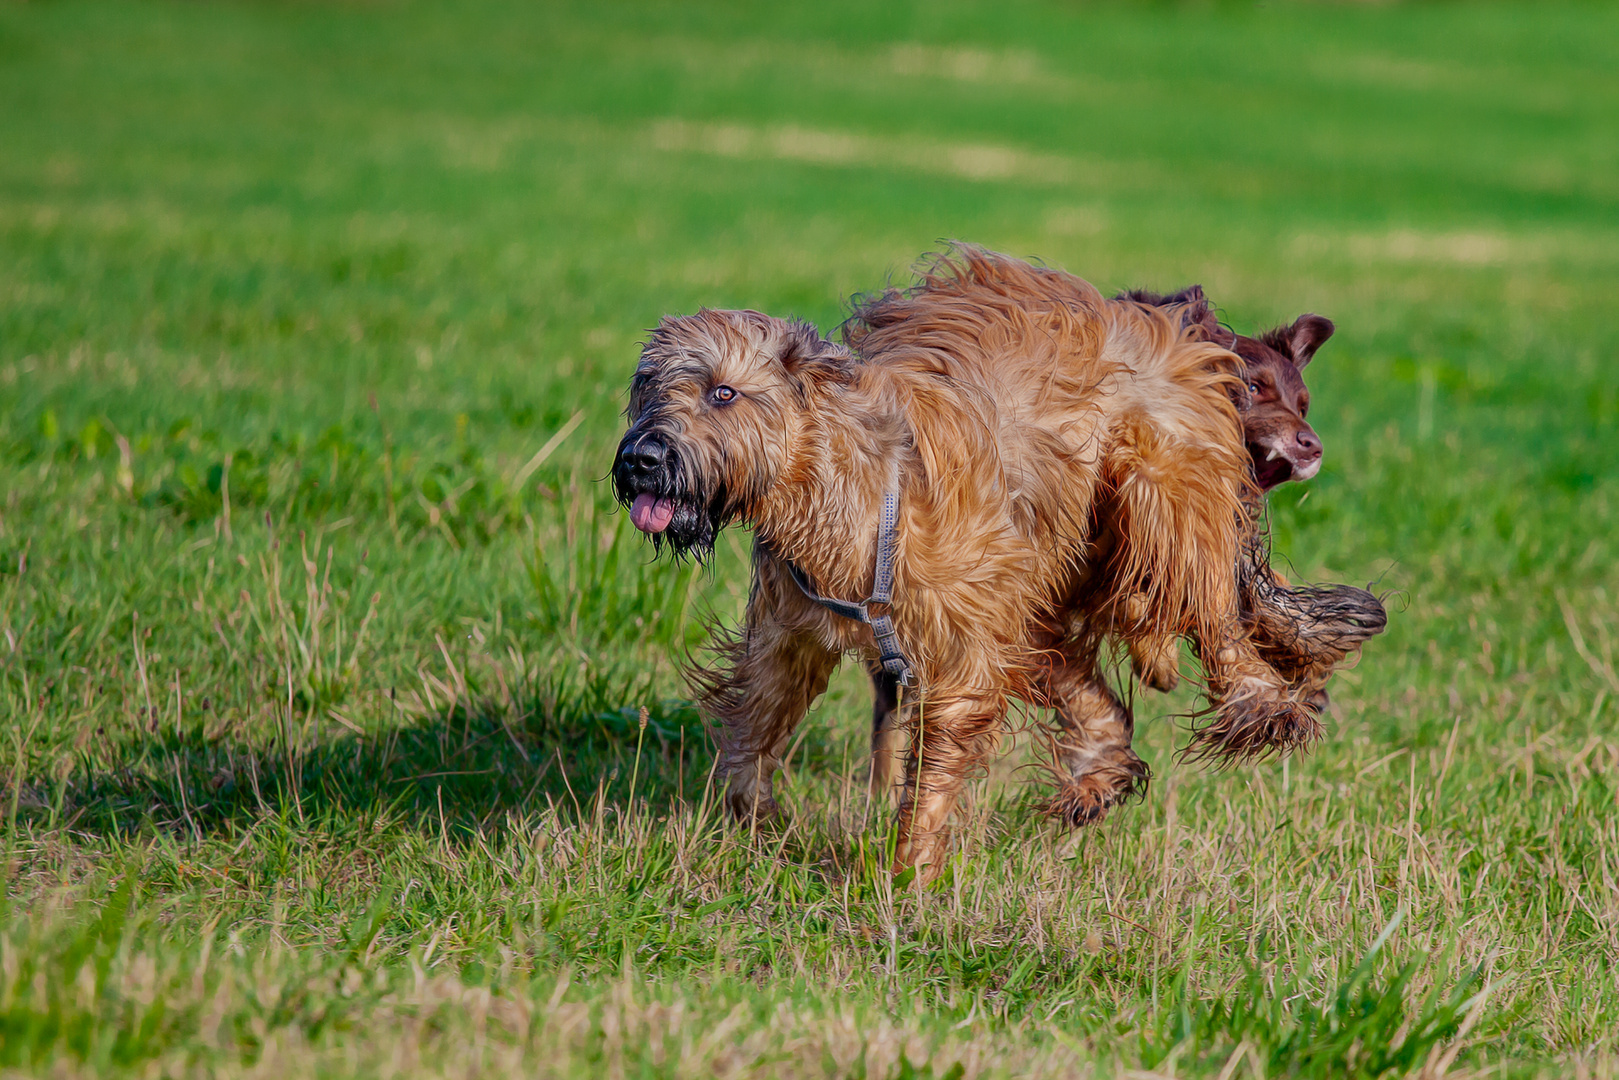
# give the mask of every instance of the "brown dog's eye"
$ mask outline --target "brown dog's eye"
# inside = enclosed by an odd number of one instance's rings
[[[711,392],[711,400],[718,405],[726,405],[735,400],[738,395],[734,389],[726,385],[721,385],[714,388]]]
[[[1260,385],[1256,382],[1249,382],[1248,387],[1250,393],[1257,396],[1261,391]]]

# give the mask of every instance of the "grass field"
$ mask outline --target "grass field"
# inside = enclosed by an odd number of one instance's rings
[[[1580,1075],[1619,1074],[1619,379],[1619,8],[1594,4],[811,4],[102,4],[0,3],[0,795],[7,886],[0,916],[0,1068],[22,1076],[1114,1076]],[[1309,372],[1326,469],[1273,498],[1276,548],[1299,574],[1390,590],[1392,626],[1336,684],[1329,740],[1310,756],[1219,773],[1175,765],[1186,698],[1139,700],[1139,742],[1158,774],[1148,799],[1073,837],[1043,822],[1026,738],[976,787],[962,853],[937,889],[897,891],[883,869],[886,813],[865,788],[866,689],[847,671],[804,728],[783,781],[793,827],[761,836],[719,821],[704,795],[710,751],[675,670],[708,618],[735,619],[746,584],[737,535],[708,571],[653,561],[603,485],[639,337],[661,313],[743,305],[835,325],[847,295],[896,279],[945,236],[1048,259],[1107,287],[1203,284],[1242,329],[1323,311],[1341,327]]]

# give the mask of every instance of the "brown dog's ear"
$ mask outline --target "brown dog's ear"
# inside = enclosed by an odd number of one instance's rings
[[[1199,285],[1194,284],[1171,296],[1166,302],[1180,302],[1186,305],[1182,310],[1181,321],[1183,326],[1198,328],[1204,339],[1227,349],[1234,348],[1236,334],[1220,324],[1218,316]]]
[[[1221,326],[1213,307],[1199,284],[1193,284],[1168,295],[1144,290],[1125,290],[1115,296],[1115,300],[1125,300],[1151,307],[1180,307],[1180,325],[1184,328],[1197,327],[1204,339],[1228,348],[1234,343],[1235,335]]]
[[[1288,337],[1293,359],[1296,367],[1302,369],[1310,362],[1318,348],[1330,338],[1335,330],[1335,326],[1331,320],[1315,314],[1306,314],[1300,316],[1289,330]]]
[[[1204,339],[1229,349],[1234,345],[1236,334],[1221,325],[1213,307],[1204,296],[1201,287],[1194,285],[1182,292],[1189,297],[1188,305],[1184,310],[1182,318],[1183,325],[1198,327]]]
[[[1217,321],[1200,285],[1193,284],[1165,298],[1164,305],[1178,304],[1183,305],[1181,316],[1182,326],[1198,325],[1206,328],[1217,325]]]
[[[853,360],[845,349],[822,336],[812,324],[796,320],[791,322],[783,340],[778,359],[789,374],[817,382],[826,381],[846,381]]]

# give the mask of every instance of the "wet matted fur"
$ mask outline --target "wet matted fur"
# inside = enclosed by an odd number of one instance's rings
[[[637,368],[613,479],[637,526],[681,552],[704,553],[718,529],[737,521],[754,526],[753,576],[744,627],[718,640],[718,662],[694,674],[702,710],[716,725],[721,780],[732,812],[744,819],[774,815],[773,776],[792,733],[845,651],[872,652],[870,630],[811,603],[789,578],[789,560],[825,594],[853,600],[871,593],[880,502],[886,490],[900,493],[892,616],[919,683],[894,864],[938,872],[946,850],[951,812],[965,783],[994,749],[1012,699],[1041,702],[1063,693],[1069,623],[1083,611],[1101,628],[1119,625],[1123,599],[1139,632],[1190,636],[1201,647],[1214,712],[1283,717],[1299,712],[1283,680],[1262,660],[1243,630],[1233,569],[1242,546],[1246,456],[1228,389],[1237,375],[1233,354],[1190,333],[1166,312],[1106,299],[1078,277],[964,246],[933,263],[916,289],[886,293],[863,306],[857,357],[802,325],[750,312],[705,311],[659,324]],[[1104,566],[1086,562],[1101,522],[1119,538]]]

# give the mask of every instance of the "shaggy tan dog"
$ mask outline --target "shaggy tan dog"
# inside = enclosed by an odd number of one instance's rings
[[[916,291],[887,294],[865,314],[858,359],[806,326],[750,312],[707,312],[663,321],[648,342],[635,376],[613,480],[637,527],[678,551],[705,554],[724,525],[744,521],[755,528],[753,579],[744,628],[719,642],[720,664],[697,675],[701,704],[717,725],[720,776],[732,811],[742,819],[774,816],[773,775],[793,731],[845,652],[883,652],[915,675],[917,690],[894,865],[938,872],[947,849],[949,817],[963,786],[994,748],[1012,699],[1058,704],[1095,682],[1094,642],[1104,633],[1190,636],[1200,651],[1212,705],[1233,731],[1306,723],[1282,678],[1260,658],[1241,626],[1233,571],[1242,545],[1247,468],[1240,423],[1227,391],[1237,372],[1234,355],[1185,331],[1172,315],[1139,304],[1110,301],[1075,276],[963,247],[937,263]],[[891,574],[893,601],[870,612],[878,627],[835,613],[812,597],[880,597]],[[1103,528],[1114,536],[1104,561],[1086,562]]]

